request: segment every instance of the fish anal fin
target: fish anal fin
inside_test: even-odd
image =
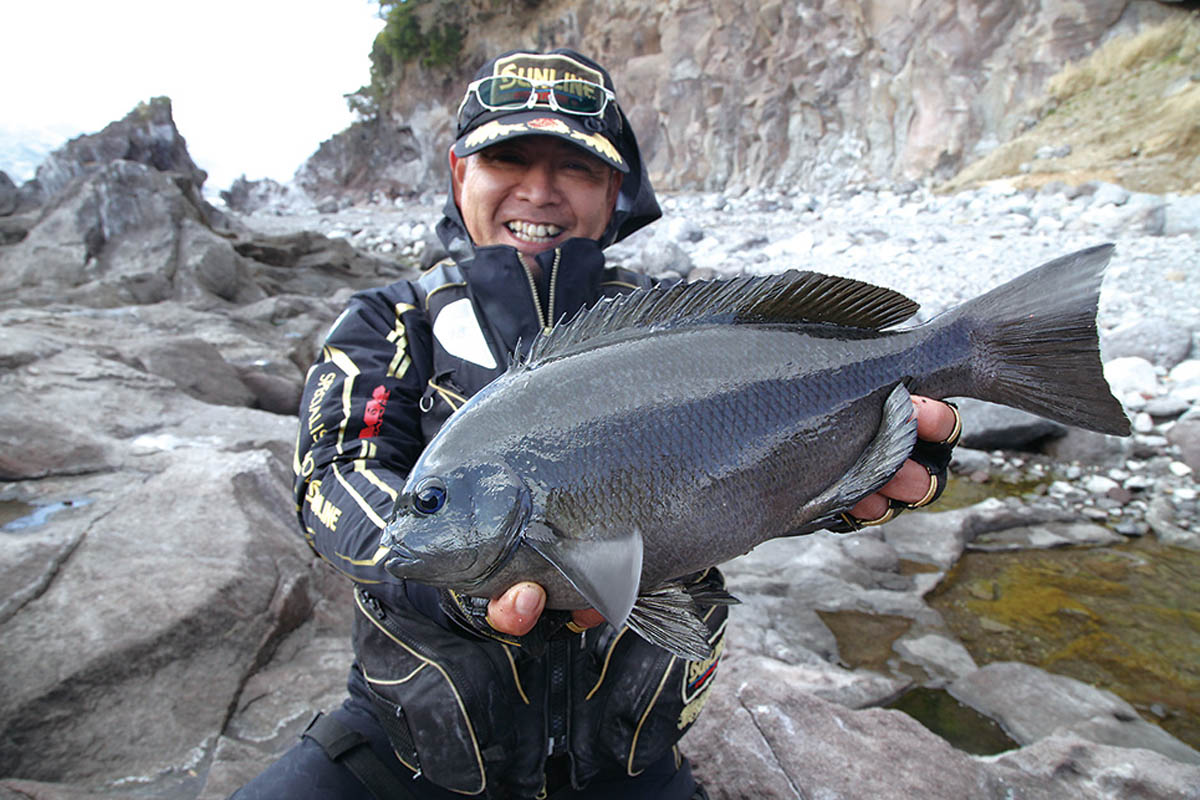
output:
[[[711,633],[698,614],[696,605],[691,596],[684,587],[678,584],[670,584],[637,597],[627,623],[630,629],[646,640],[686,660],[696,661],[708,658],[712,653],[712,646],[709,640]]]

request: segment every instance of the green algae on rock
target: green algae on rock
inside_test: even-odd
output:
[[[1072,548],[994,553],[967,553],[928,599],[980,665],[1009,660],[1021,661],[1110,690],[1138,708],[1142,714],[1193,747],[1200,746],[1200,553],[1164,545],[1145,537],[1114,547]]]

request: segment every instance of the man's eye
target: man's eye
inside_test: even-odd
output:
[[[590,176],[598,175],[599,171],[595,165],[585,161],[568,161],[561,164],[562,169],[575,173]]]
[[[518,151],[512,150],[500,150],[488,153],[489,159],[494,162],[505,164],[519,164],[524,163],[524,158]]]

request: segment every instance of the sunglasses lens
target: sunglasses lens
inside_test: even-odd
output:
[[[602,110],[605,104],[605,95],[603,87],[587,81],[575,80],[557,81],[553,86],[556,101],[564,111],[580,114],[596,114]]]
[[[493,77],[481,81],[477,88],[479,99],[484,106],[494,110],[517,109],[524,108],[528,103],[533,87],[529,81],[523,78]]]

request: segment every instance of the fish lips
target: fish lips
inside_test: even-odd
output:
[[[416,565],[421,563],[421,558],[415,554],[410,552],[400,544],[391,544],[389,547],[391,556],[386,562],[385,567],[388,571],[397,576],[402,577],[398,571],[406,567]]]

